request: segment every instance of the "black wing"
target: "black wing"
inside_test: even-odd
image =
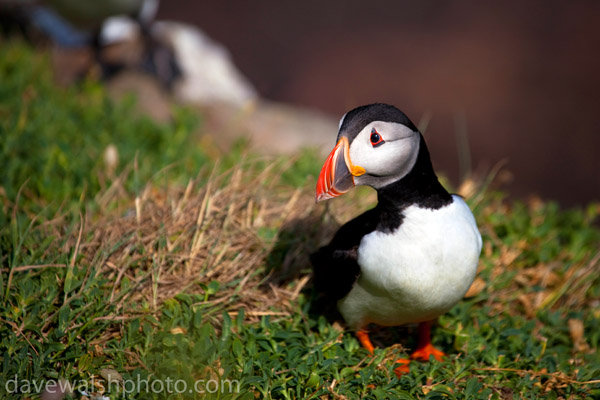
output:
[[[332,301],[339,300],[349,292],[360,274],[360,267],[357,261],[359,244],[363,236],[375,230],[379,221],[377,207],[364,213],[343,225],[338,231],[330,243],[311,255],[310,259],[313,266],[315,287],[317,291],[322,293]]]

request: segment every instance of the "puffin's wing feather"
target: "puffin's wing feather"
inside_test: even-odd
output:
[[[341,299],[349,292],[360,274],[360,267],[358,263],[358,248],[363,237],[376,229],[378,221],[376,209],[371,209],[343,225],[338,231],[330,243],[311,255],[310,258],[313,265],[315,286],[317,290],[333,300]]]

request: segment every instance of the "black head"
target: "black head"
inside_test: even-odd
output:
[[[401,124],[416,132],[419,130],[413,123],[403,112],[394,106],[382,103],[375,103],[354,108],[346,113],[341,119],[339,124],[338,139],[342,132],[346,134],[351,143],[358,133],[362,131],[365,126],[375,121],[389,122]]]
[[[355,108],[344,115],[340,122],[336,145],[330,154],[321,172],[317,185],[317,201],[323,200],[341,195],[356,185],[368,185],[378,190],[381,199],[387,197],[402,203],[421,203],[423,198],[440,195],[448,202],[449,196],[439,183],[433,170],[426,145],[423,137],[417,128],[403,112],[391,105],[377,103]]]

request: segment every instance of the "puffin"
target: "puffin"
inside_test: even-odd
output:
[[[446,355],[431,344],[431,328],[437,317],[447,312],[462,299],[475,278],[482,245],[482,240],[474,216],[465,201],[459,195],[451,194],[441,185],[435,173],[423,135],[404,113],[392,105],[378,103],[356,107],[340,119],[336,144],[324,163],[316,184],[316,203],[342,195],[358,185],[370,186],[376,190],[378,201],[376,206],[341,226],[330,242],[310,256],[313,267],[315,289],[335,304],[349,328],[355,331],[360,344],[372,355],[374,351],[368,332],[369,325],[394,326],[418,324],[417,347],[408,359],[399,359],[395,371],[399,377],[408,372],[410,360],[441,359]]]

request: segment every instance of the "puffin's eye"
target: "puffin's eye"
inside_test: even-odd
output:
[[[373,147],[376,147],[381,145],[385,143],[385,142],[381,136],[376,130],[375,128],[372,128],[370,139],[370,141]]]

